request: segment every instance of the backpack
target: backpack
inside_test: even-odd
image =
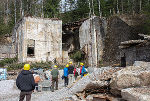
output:
[[[78,72],[76,70],[75,75],[75,76],[79,76]]]

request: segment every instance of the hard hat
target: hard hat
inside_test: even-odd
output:
[[[81,66],[85,65],[83,64],[85,63],[80,63]]]
[[[66,66],[67,67],[69,67],[68,63]]]
[[[24,66],[24,70],[30,70],[30,65],[29,64],[25,64]]]
[[[70,64],[72,64],[71,60],[69,63]]]
[[[57,68],[57,65],[54,65],[54,68]]]

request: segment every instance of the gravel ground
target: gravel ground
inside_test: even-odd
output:
[[[61,101],[59,100],[67,97],[71,97],[72,95],[70,91],[70,89],[63,87],[63,88],[54,92],[49,91],[35,92],[32,94],[32,98],[31,101]],[[12,96],[8,98],[8,97],[0,100],[4,101],[18,101],[19,99],[18,93],[16,96]]]

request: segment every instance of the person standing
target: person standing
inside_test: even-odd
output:
[[[64,82],[65,88],[68,84],[68,68],[69,66],[68,63],[64,69]]]
[[[42,81],[39,75],[37,74],[39,73],[34,72],[33,75],[36,87],[35,85],[36,92],[37,90],[39,93],[40,90],[38,88],[38,84],[41,80]]]
[[[74,67],[72,63],[73,62],[69,62],[68,72],[69,74],[69,84],[74,82],[74,75],[73,70],[74,72]]]
[[[85,68],[84,63],[80,63],[81,69],[80,67],[80,71],[81,79],[83,77],[86,72]]]
[[[34,78],[32,74],[33,73],[29,71],[30,69],[30,65],[29,64],[25,64],[23,69],[19,75],[18,76],[16,80],[16,86],[17,86],[20,91],[21,89],[19,101],[23,101],[26,96],[26,101],[30,101],[31,99],[32,90],[33,92],[35,88],[35,83]]]
[[[58,80],[59,72],[56,65],[55,65],[53,70],[51,71],[52,79],[51,77],[52,83],[52,92],[54,92],[54,86],[55,84],[55,89],[58,90]]]
[[[76,66],[74,69],[74,75],[75,81],[77,78],[78,75],[79,77],[78,72]]]

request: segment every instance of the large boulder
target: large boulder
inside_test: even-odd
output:
[[[122,89],[121,92],[122,98],[128,101],[150,101],[150,88],[148,87],[142,87],[140,88],[132,88]]]
[[[145,65],[141,66],[143,65],[137,66],[138,65],[134,66],[130,66],[120,70],[113,74],[113,78],[110,83],[111,90],[113,94],[118,95],[120,95],[120,91],[123,89],[133,87],[137,87],[146,86],[150,84],[150,67],[147,67],[148,65],[147,66],[145,62]]]
[[[113,73],[121,69],[122,68],[107,67],[103,67],[99,68],[95,68],[92,73],[84,77],[79,80],[77,80],[79,81],[75,83],[70,87],[69,87],[73,94],[74,93],[78,93],[82,92],[86,90],[99,89],[103,87],[107,87],[110,79],[111,79]]]

